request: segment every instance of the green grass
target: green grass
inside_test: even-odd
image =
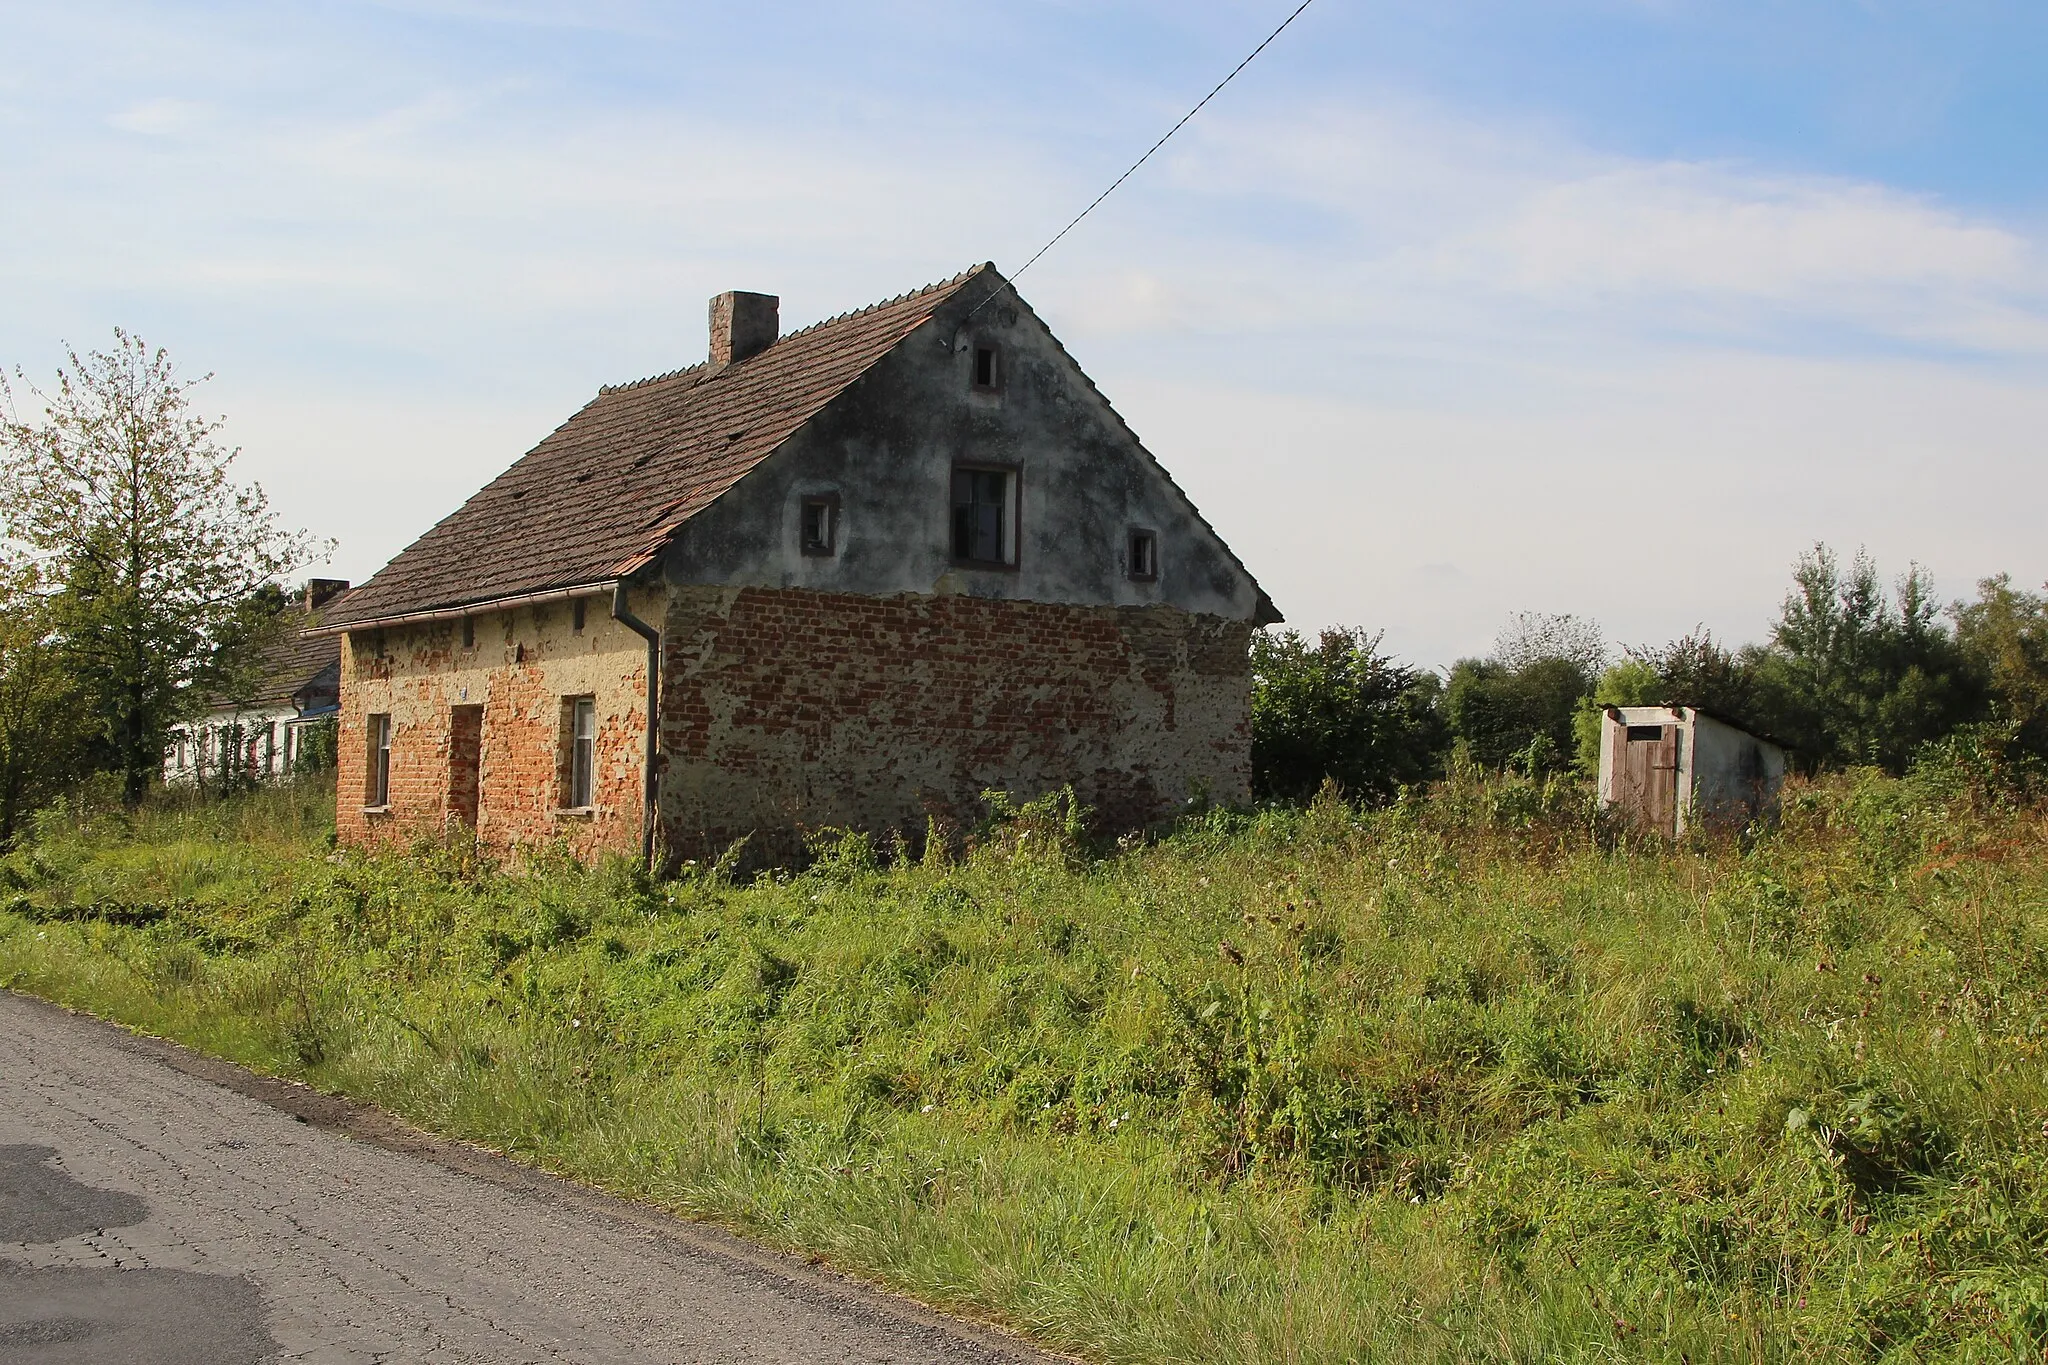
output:
[[[1469,778],[1372,815],[1325,798],[1307,811],[1202,816],[1160,841],[1084,857],[1057,801],[1015,811],[959,862],[886,864],[858,837],[823,845],[811,870],[734,885],[714,868],[652,886],[623,863],[588,871],[546,856],[507,871],[445,848],[377,858],[330,851],[331,804],[310,788],[121,816],[59,811],[0,866],[0,983],[385,1106],[420,1124],[747,1233],[1100,1361],[2040,1359],[2048,1328],[2048,821],[1925,775],[1900,782],[1858,773],[1793,792],[1782,826],[1750,843],[1655,849],[1615,839],[1568,788]]]

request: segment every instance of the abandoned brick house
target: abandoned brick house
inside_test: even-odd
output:
[[[713,298],[707,363],[607,389],[330,611],[323,628],[343,633],[339,829],[346,843],[410,840],[461,824],[494,849],[563,840],[578,853],[660,848],[669,859],[714,855],[744,837],[753,856],[784,856],[808,830],[838,826],[921,837],[930,819],[970,820],[988,788],[1027,798],[1069,783],[1115,827],[1143,825],[1199,792],[1226,802],[1248,797],[1248,636],[1279,616],[1255,581],[992,264],[943,283],[779,337],[775,297],[733,292]]]

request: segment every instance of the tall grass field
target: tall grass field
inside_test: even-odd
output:
[[[0,983],[388,1108],[420,1125],[779,1245],[1096,1361],[2041,1360],[2048,1338],[2048,815],[1935,768],[1901,780],[1858,772],[1791,789],[1777,826],[1724,842],[1641,844],[1605,825],[1576,786],[1467,775],[1368,813],[1327,794],[1306,809],[1193,815],[1159,838],[1091,849],[1068,801],[1007,806],[964,854],[915,859],[857,836],[821,837],[807,870],[743,878],[718,865],[655,883],[624,862],[588,870],[547,854],[498,867],[458,847],[372,857],[332,848],[332,795],[309,785],[137,814],[54,811],[0,865]]]

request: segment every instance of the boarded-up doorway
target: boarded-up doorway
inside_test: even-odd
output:
[[[483,707],[479,705],[458,705],[451,709],[449,732],[449,770],[447,802],[448,825],[474,830],[478,819],[480,796],[480,778]]]
[[[1624,751],[1616,770],[1618,788],[1614,798],[1625,819],[1640,829],[1668,837],[1675,836],[1678,799],[1678,725],[1650,725],[1632,724],[1621,726]]]

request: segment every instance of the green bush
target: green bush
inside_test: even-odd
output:
[[[1333,782],[1354,800],[1374,805],[1392,798],[1402,787],[1424,783],[1440,774],[1449,738],[1437,709],[1439,685],[1434,675],[1395,664],[1379,650],[1380,637],[1355,629],[1325,630],[1313,645],[1294,631],[1257,633],[1253,638],[1251,710],[1253,789],[1259,797],[1306,801],[1326,782]]]

